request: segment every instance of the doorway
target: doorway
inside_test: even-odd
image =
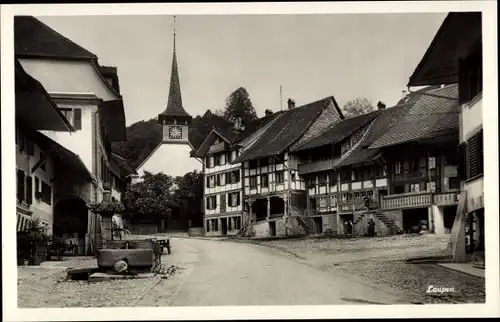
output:
[[[221,231],[223,236],[226,236],[227,234],[228,229],[228,225],[227,218],[221,218]]]
[[[322,229],[323,225],[322,220],[323,222],[322,217],[314,217],[313,219],[315,227],[317,233],[322,233]]]
[[[276,221],[271,221],[273,222],[269,222],[269,228],[270,236],[276,236]]]

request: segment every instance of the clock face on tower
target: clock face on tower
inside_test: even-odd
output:
[[[170,126],[169,129],[169,138],[172,139],[182,139],[182,127],[180,126]]]

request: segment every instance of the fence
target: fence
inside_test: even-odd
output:
[[[152,235],[157,233],[160,231],[159,230],[157,226],[150,225],[152,226],[146,225],[129,225],[127,228],[133,236],[134,235]]]

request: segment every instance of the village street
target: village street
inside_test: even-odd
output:
[[[428,247],[431,240],[415,239],[390,240],[395,249],[374,250],[371,257],[338,240],[324,241],[316,244],[335,243],[348,252],[333,250],[328,254],[323,250],[321,255],[309,247],[307,254],[294,251],[297,255],[292,254],[286,247],[310,244],[312,240],[304,239],[263,242],[266,246],[228,241],[173,237],[172,241],[173,253],[162,257],[162,264],[173,265],[177,268],[177,273],[167,279],[159,277],[144,279],[107,281],[92,283],[85,281],[63,281],[66,267],[96,266],[94,258],[77,258],[58,263],[48,262],[39,267],[18,267],[19,307],[96,307],[129,306],[205,306],[228,305],[308,305],[331,304],[368,304],[478,302],[484,301],[484,279],[455,272],[433,265],[405,264],[387,255],[388,251],[396,255],[406,253],[410,250],[416,254],[433,249],[438,253],[442,244]],[[431,296],[425,292],[430,282],[443,287],[450,283],[456,290],[455,294],[444,294]],[[387,245],[381,238],[378,244]],[[423,241],[427,247],[419,246]]]

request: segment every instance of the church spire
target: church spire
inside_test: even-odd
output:
[[[178,122],[184,123],[185,121],[189,121],[192,117],[185,111],[182,103],[182,99],[180,87],[178,67],[177,61],[176,48],[176,31],[175,26],[176,20],[174,15],[173,38],[173,52],[171,72],[170,85],[168,100],[167,106],[165,111],[159,115],[159,120],[162,125],[164,120],[169,123],[174,120]]]

